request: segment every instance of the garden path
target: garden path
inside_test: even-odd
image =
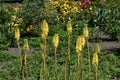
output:
[[[120,42],[118,41],[104,41],[106,42],[101,42],[97,43],[100,45],[101,50],[104,50],[115,51],[119,53],[120,53]],[[12,54],[18,53],[18,49],[16,48],[8,48],[8,53],[14,53]],[[90,43],[90,46],[94,51],[95,47],[95,43]],[[26,52],[29,53],[34,53],[34,49],[33,48],[28,51]]]

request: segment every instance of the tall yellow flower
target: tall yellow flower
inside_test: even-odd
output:
[[[44,37],[42,38],[46,38],[48,35],[49,30],[47,21],[45,20],[43,20],[41,24],[41,28],[42,34],[40,35]]]
[[[76,46],[76,51],[78,54],[81,50],[82,52],[82,47],[81,40],[81,36],[79,36],[77,37]]]
[[[59,42],[59,38],[58,34],[55,34],[53,37],[53,45],[56,49],[58,46]]]
[[[29,50],[28,39],[24,39],[24,50]]]
[[[19,42],[20,36],[20,32],[19,27],[16,27],[15,30],[15,37]]]
[[[49,31],[48,24],[46,20],[43,20],[41,25],[41,29],[43,33],[48,33]]]
[[[68,21],[67,24],[67,31],[70,35],[72,32],[72,28],[71,21]]]
[[[99,53],[100,53],[100,47],[98,43],[96,45],[96,52]]]
[[[83,31],[83,35],[86,37],[90,36],[89,35],[88,27],[86,27],[88,26],[84,27]]]
[[[95,52],[93,55],[92,64],[94,64],[98,65],[98,53]]]

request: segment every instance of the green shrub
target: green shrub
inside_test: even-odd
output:
[[[106,34],[109,34],[113,40],[119,39],[118,40],[120,39],[119,34],[120,34],[119,30],[120,32],[120,28],[119,23],[120,25],[119,19],[120,15],[119,10],[120,12],[120,7],[117,1],[113,2],[112,4],[111,0],[109,3],[109,0],[106,4],[101,2],[96,3],[92,6],[90,7],[92,10],[93,15],[91,17],[88,23],[90,25],[88,26],[97,27]]]

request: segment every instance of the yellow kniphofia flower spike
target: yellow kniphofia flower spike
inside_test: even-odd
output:
[[[20,32],[19,27],[16,27],[15,30],[15,37],[19,42],[20,36]]]
[[[24,39],[24,50],[29,50],[28,39]]]
[[[43,20],[41,25],[41,29],[43,33],[48,33],[49,31],[48,24],[46,20]]]
[[[92,64],[94,64],[98,65],[98,53],[95,52],[93,55]]]
[[[72,32],[72,26],[71,21],[68,21],[67,24],[67,31],[70,35]]]
[[[48,35],[49,30],[47,21],[45,20],[43,20],[41,24],[41,37],[44,39],[46,39]]]
[[[81,50],[82,52],[82,47],[81,40],[81,36],[78,36],[76,42],[76,51],[78,54]]]
[[[59,38],[58,34],[55,34],[53,37],[53,45],[56,49],[58,46],[59,42]]]

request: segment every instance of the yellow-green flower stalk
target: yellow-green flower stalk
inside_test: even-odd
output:
[[[44,80],[47,80],[47,68],[45,55],[44,53],[41,53],[43,61],[44,71]],[[41,72],[40,75],[42,75]]]
[[[17,41],[18,51],[19,55],[20,67],[22,65],[21,54],[20,43],[19,44],[20,36],[20,32],[19,27],[16,27],[15,29],[15,33],[14,33],[16,41]]]
[[[87,24],[83,29],[83,34],[85,38],[87,47],[88,52],[88,56],[89,66],[88,70],[89,68],[88,72],[89,70],[89,76],[91,71],[91,66],[90,61],[91,63],[90,56],[89,44],[88,40],[89,34],[89,30],[87,26]],[[91,79],[91,78],[90,77],[90,79]]]
[[[54,49],[55,61],[55,68],[56,74],[55,72],[56,76],[56,80],[58,80],[57,67],[57,54],[56,56],[57,49],[59,42],[59,38],[58,34],[55,34],[53,37],[53,43]]]
[[[69,21],[67,22],[67,26],[68,38],[68,55],[67,53],[68,57],[69,62],[68,60],[69,64],[69,71],[68,74],[69,72],[68,78],[69,76],[69,80],[70,80],[70,73],[71,75],[70,68],[70,39],[72,31],[72,26],[71,21]]]
[[[21,57],[22,55],[21,59],[22,57],[22,80],[26,80],[27,78],[27,66],[26,55],[26,51],[29,50],[28,40],[26,39],[24,39],[24,43],[22,52]]]
[[[46,45],[46,39],[48,35],[49,30],[47,21],[45,20],[43,20],[41,24],[41,36],[43,40],[43,43]],[[46,46],[44,48],[45,58],[46,56]]]
[[[48,35],[49,29],[48,24],[46,20],[43,20],[41,24],[41,31],[42,43],[40,44],[42,49],[42,55],[44,55],[43,59],[44,67],[44,72],[45,80],[47,80],[47,70],[46,57],[46,39]]]
[[[81,35],[81,43],[82,47],[83,51],[82,49],[81,60],[81,64],[82,72],[81,70],[82,74],[82,80],[84,77],[84,53],[83,55],[84,51],[85,41],[85,36],[83,35]]]
[[[79,67],[83,64],[79,62],[81,62],[81,59],[82,55],[81,57],[82,53],[81,54],[83,47],[82,49],[82,45],[81,40],[82,40],[81,36],[77,36],[76,45],[76,51],[78,55],[78,66],[77,70],[78,68],[77,73],[77,80],[79,80],[80,76],[79,76],[82,66],[81,68]],[[81,78],[82,80],[82,75]]]
[[[93,55],[92,63],[95,69],[95,72],[96,80],[98,80],[98,53],[96,51]]]

